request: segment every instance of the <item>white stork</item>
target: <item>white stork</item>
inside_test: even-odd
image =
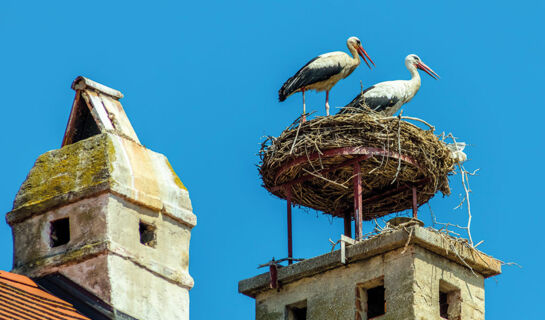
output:
[[[323,54],[311,60],[294,75],[285,82],[279,91],[279,100],[282,102],[293,93],[301,91],[303,96],[303,122],[306,111],[305,108],[305,90],[326,91],[326,114],[329,115],[329,92],[334,85],[340,80],[345,78],[353,72],[360,63],[359,54],[370,69],[371,67],[365,58],[367,57],[374,66],[374,63],[363,48],[360,40],[356,37],[350,37],[347,41],[347,46],[352,55],[352,58],[344,52],[338,51]]]
[[[380,112],[386,116],[392,116],[400,109],[402,105],[410,101],[418,91],[421,85],[421,79],[417,69],[421,69],[437,80],[439,77],[434,71],[421,61],[421,60],[416,54],[410,54],[405,59],[405,64],[412,76],[410,80],[401,80],[381,82],[370,87],[365,90],[346,106],[341,109],[338,113],[351,113],[363,111],[362,107],[363,103],[373,111]]]

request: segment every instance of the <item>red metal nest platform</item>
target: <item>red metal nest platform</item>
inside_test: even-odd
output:
[[[390,151],[372,147],[343,147],[298,157],[284,164],[275,174],[275,181],[283,181],[275,186],[264,186],[272,193],[279,197],[287,200],[289,234],[291,234],[291,208],[293,204],[309,207],[345,219],[345,234],[351,237],[351,220],[355,221],[356,240],[361,238],[361,226],[362,220],[369,220],[392,213],[412,208],[415,218],[418,206],[427,202],[435,194],[435,190],[419,194],[419,189],[429,189],[428,180],[420,172],[418,163],[410,157]],[[287,172],[293,170],[301,172],[296,178],[286,181],[282,178]],[[366,187],[365,179],[375,179],[372,187]],[[374,169],[383,182],[381,186],[377,186],[377,176],[372,172]],[[389,178],[383,175],[383,171],[397,172]],[[381,170],[381,167],[394,166],[394,170]],[[314,162],[321,162],[321,168],[316,168]],[[340,183],[336,181],[347,181],[349,186]],[[338,193],[339,197],[332,197],[330,193]]]
[[[364,114],[321,117],[288,127],[279,137],[268,137],[262,145],[260,171],[264,187],[273,194],[287,201],[288,229],[288,257],[293,257],[291,245],[291,210],[293,205],[305,206],[344,219],[345,235],[352,237],[352,220],[355,225],[355,238],[359,240],[362,236],[362,221],[381,217],[391,213],[411,209],[415,218],[419,206],[427,202],[439,191],[449,195],[448,174],[454,169],[449,148],[432,133],[410,123],[394,118],[379,118]]]

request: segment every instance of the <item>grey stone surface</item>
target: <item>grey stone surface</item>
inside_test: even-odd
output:
[[[429,229],[418,226],[410,226],[360,242],[355,245],[347,247],[346,255],[349,263],[354,262],[381,254],[394,249],[403,247],[409,244],[415,244],[443,256],[451,261],[464,266],[466,263],[486,278],[501,273],[501,262],[479,251],[460,244],[460,242]],[[282,268],[278,269],[278,278],[281,283],[288,283],[302,278],[307,277],[335,268],[342,266],[340,259],[340,249],[336,251],[316,257]],[[239,282],[239,292],[254,298],[260,291],[268,289],[269,281],[268,272]],[[463,258],[463,262],[459,257]]]
[[[269,289],[269,274],[265,273],[239,282],[239,291],[256,299],[256,320],[287,320],[287,306],[306,301],[307,309],[307,319],[317,320],[346,319],[367,319],[366,290],[379,285],[385,285],[386,314],[373,319],[413,319],[417,320],[439,319],[439,291],[449,291],[449,300],[451,304],[449,311],[449,319],[484,320],[484,278],[501,273],[500,262],[474,249],[470,249],[459,240],[446,237],[435,231],[415,225],[386,233],[348,247],[347,254],[349,261],[346,266],[340,263],[340,252],[336,251],[279,269],[278,276],[281,286],[279,290]],[[473,272],[465,264],[472,266]]]

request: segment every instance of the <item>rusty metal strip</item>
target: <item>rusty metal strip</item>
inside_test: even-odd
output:
[[[414,185],[412,188],[412,204],[413,218],[416,219],[417,219],[418,204],[417,201],[417,189]]]
[[[413,186],[419,186],[427,182],[429,180],[427,179],[422,179],[420,180],[419,180],[413,184],[409,185],[405,185],[390,189],[382,193],[370,196],[363,201],[363,204],[371,203],[372,202],[383,199],[397,193],[403,192],[409,189]]]
[[[299,156],[281,167],[275,176],[275,181],[284,173],[291,168],[300,164],[321,158],[325,158],[337,156],[361,155],[378,156],[384,156],[397,159],[400,159],[415,166],[419,167],[416,161],[411,158],[411,157],[394,152],[385,150],[380,148],[370,147],[363,147],[359,146],[357,147],[346,147],[326,150],[320,153],[318,152],[308,155]]]
[[[76,91],[75,97],[72,106],[69,118],[66,129],[61,146],[62,147],[68,144],[72,144],[72,137],[75,125],[75,123],[80,106],[79,103],[81,96],[80,91]]]
[[[368,159],[373,155],[367,154],[361,156],[354,159],[350,159],[337,165],[333,165],[323,169],[316,172],[318,174],[324,174],[332,171],[346,166],[351,165],[355,162],[359,162]],[[277,186],[271,188],[271,193],[279,190],[284,190],[286,186],[290,186],[294,184],[303,182],[316,177],[316,175],[308,174],[301,177],[285,183],[281,185]]]
[[[292,264],[293,253],[292,236],[292,211],[291,190],[291,186],[287,186],[286,188],[285,186],[285,192],[287,200],[287,216],[288,248],[288,264]]]
[[[362,236],[362,203],[361,168],[358,160],[353,165],[353,171],[354,175],[353,179],[354,191],[354,208],[355,230],[355,236],[356,240],[361,240]]]

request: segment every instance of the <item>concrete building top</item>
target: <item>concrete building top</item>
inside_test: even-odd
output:
[[[346,248],[347,265],[365,259],[396,249],[411,245],[419,246],[465,267],[469,267],[486,278],[496,275],[501,274],[501,262],[494,258],[483,253],[456,239],[432,229],[422,227],[417,225],[413,225],[390,232],[380,234],[370,239],[362,241]],[[309,259],[278,269],[278,281],[282,284],[291,283],[303,278],[312,276],[342,266],[340,249],[336,251]],[[254,298],[260,293],[271,289],[269,286],[270,280],[268,272],[239,282],[239,292]]]

